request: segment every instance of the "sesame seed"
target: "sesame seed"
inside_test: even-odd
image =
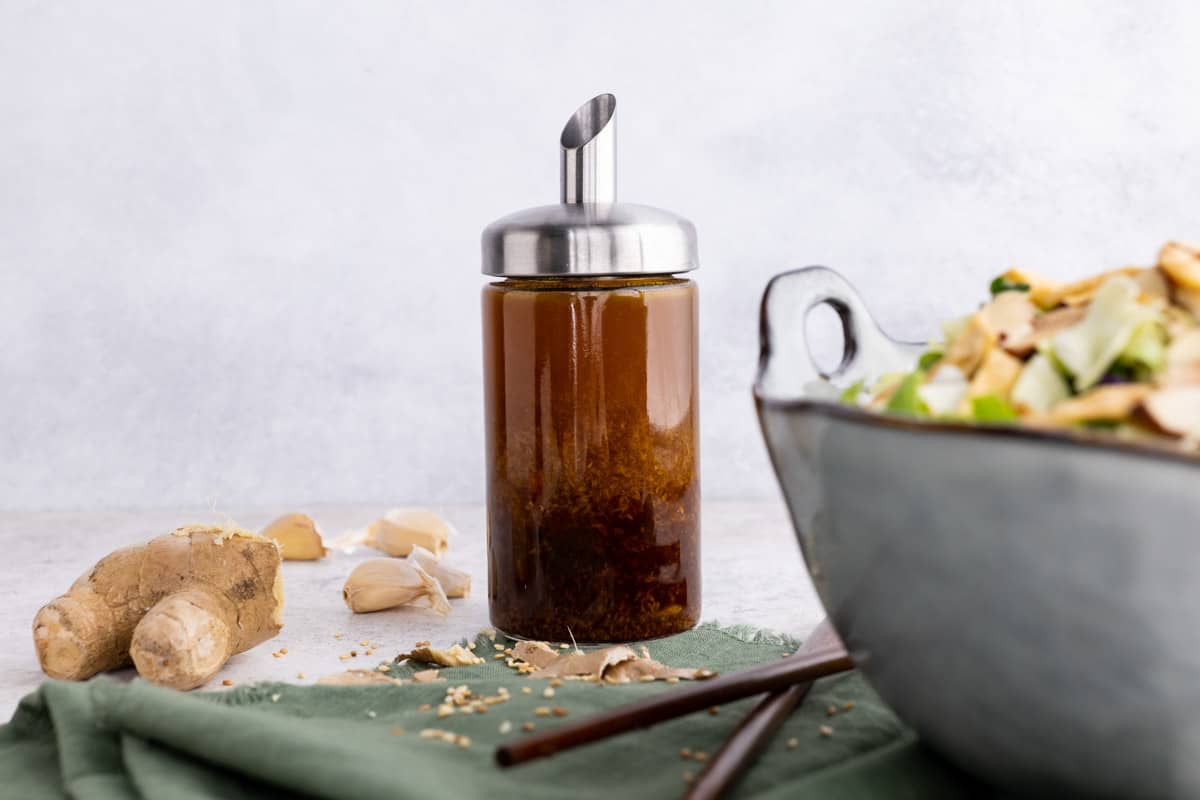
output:
[[[694,781],[695,777],[694,773],[690,771],[684,771],[682,774],[682,780],[686,783],[691,783]]]
[[[390,731],[391,735],[396,736],[400,736],[404,735],[404,730],[400,727],[393,727]]]
[[[536,726],[535,723],[530,721],[522,724],[521,729],[524,732],[530,732],[534,730]]]
[[[419,737],[429,739],[440,738],[440,733],[437,729],[427,728],[420,731]]]
[[[382,664],[377,667],[377,670],[380,672],[386,673],[390,671],[390,666],[386,664]]]
[[[568,710],[561,706],[555,706],[550,710],[554,716],[560,717],[564,717],[568,715]]]
[[[454,706],[447,704],[443,704],[438,706],[436,714],[439,719],[446,717],[455,713],[455,709]]]
[[[525,694],[531,694],[532,690],[530,687],[526,686],[521,688],[522,693]]]
[[[833,728],[827,725],[822,725],[817,729],[820,735],[827,738],[832,736],[834,732]]]
[[[504,645],[499,643],[494,643],[493,646],[494,650],[498,651],[502,651],[501,652],[505,650],[505,646]]]
[[[707,709],[707,713],[714,716],[720,713],[720,706],[712,706]]]
[[[666,683],[671,684],[678,684],[680,680],[677,676],[672,676],[667,678],[666,679]]]
[[[545,706],[535,707],[534,712],[536,716],[549,716],[551,712],[550,708]]]
[[[646,683],[655,681],[655,677],[652,675],[643,675],[639,678],[640,682]]]
[[[365,712],[367,717],[371,719],[375,719],[377,717],[377,713],[372,710],[368,710]]]
[[[432,710],[432,705],[427,703],[426,704],[422,704],[416,709],[420,712],[426,712]]]
[[[468,645],[469,650],[473,650],[472,651],[476,650],[477,646],[476,642],[472,641]]]
[[[357,650],[351,650],[349,654],[352,657],[357,657],[358,653],[357,654]]]
[[[847,712],[852,710],[856,707],[856,703],[853,701],[848,701],[842,705],[842,711]]]
[[[271,657],[277,658],[277,659],[281,657],[281,654],[278,652],[273,652]]]
[[[550,686],[556,688],[562,686],[563,682],[562,680],[557,678],[553,678],[550,682]]]
[[[223,686],[231,686],[233,685],[233,681],[229,679],[225,679],[221,682]]]
[[[493,656],[494,660],[501,660],[505,658],[504,654],[502,653],[497,653]]]
[[[798,740],[795,738],[789,738],[786,742],[786,747],[789,749],[795,749],[798,745]]]
[[[688,748],[685,747],[680,749],[679,754],[681,758],[686,760],[690,760],[692,755],[692,751]]]
[[[542,694],[544,698],[549,699],[554,697],[555,693],[554,689],[550,687],[546,687],[548,688],[544,689]]]
[[[700,763],[706,762],[709,758],[709,754],[704,751],[698,751],[693,754],[693,760]]]
[[[838,710],[836,705],[829,705],[825,712],[827,717],[832,717],[836,715]]]
[[[286,647],[282,647],[279,651],[280,653],[285,655],[288,653],[288,649]]]
[[[275,693],[271,695],[270,699],[272,703],[278,703],[279,699],[281,698],[281,694]]]
[[[466,736],[459,736],[456,742],[458,746],[462,748],[466,748],[470,747],[471,743],[471,739]]]
[[[301,680],[305,679],[305,673],[301,672],[297,673],[296,678]]]
[[[499,733],[503,735],[509,734],[512,730],[513,726],[510,720],[504,720],[499,727]]]

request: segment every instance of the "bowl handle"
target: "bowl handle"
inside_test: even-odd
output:
[[[859,381],[871,381],[886,373],[911,369],[924,346],[895,342],[877,326],[854,288],[838,273],[828,268],[815,266],[778,274],[770,281],[764,293],[760,319],[760,364],[755,389],[756,395],[769,400],[824,399],[835,397],[839,391]],[[806,320],[812,310],[822,304],[830,305],[840,318],[844,341],[841,362],[830,372],[824,372],[813,359],[806,333]]]

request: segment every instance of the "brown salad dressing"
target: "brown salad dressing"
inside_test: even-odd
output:
[[[689,629],[698,622],[700,596],[697,311],[697,290],[692,281],[667,277],[576,278],[569,279],[511,278],[482,289],[488,494],[489,595],[492,624],[508,634],[526,638],[597,643],[655,638]]]

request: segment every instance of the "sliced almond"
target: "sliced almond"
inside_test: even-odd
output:
[[[1057,404],[1048,415],[1049,420],[1059,424],[1069,424],[1091,421],[1121,421],[1127,419],[1153,389],[1147,384],[1116,384],[1100,386],[1082,394]]]
[[[1191,386],[1157,390],[1144,398],[1143,407],[1147,415],[1160,428],[1168,433],[1184,438],[1195,439],[1200,438],[1200,386]]]

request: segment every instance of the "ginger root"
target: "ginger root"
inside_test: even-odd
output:
[[[448,524],[435,513],[421,509],[393,509],[367,527],[365,544],[393,556],[409,556],[414,546],[421,546],[439,558],[448,548]]]
[[[81,680],[132,662],[141,676],[154,683],[184,690],[203,685],[234,655],[277,635],[282,627],[283,603],[280,550],[274,542],[233,526],[192,525],[140,545],[117,550],[101,560],[63,595],[41,608],[33,621],[34,643],[43,672],[55,679]]]
[[[407,560],[379,558],[361,562],[351,573],[343,586],[343,597],[348,607],[356,613],[372,612],[404,605],[415,605],[420,601],[439,614],[447,615],[451,608],[440,583],[415,562]]]
[[[259,535],[274,540],[279,544],[284,560],[317,560],[325,557],[327,552],[321,535],[313,519],[304,513],[292,513],[278,518],[267,525]]]

